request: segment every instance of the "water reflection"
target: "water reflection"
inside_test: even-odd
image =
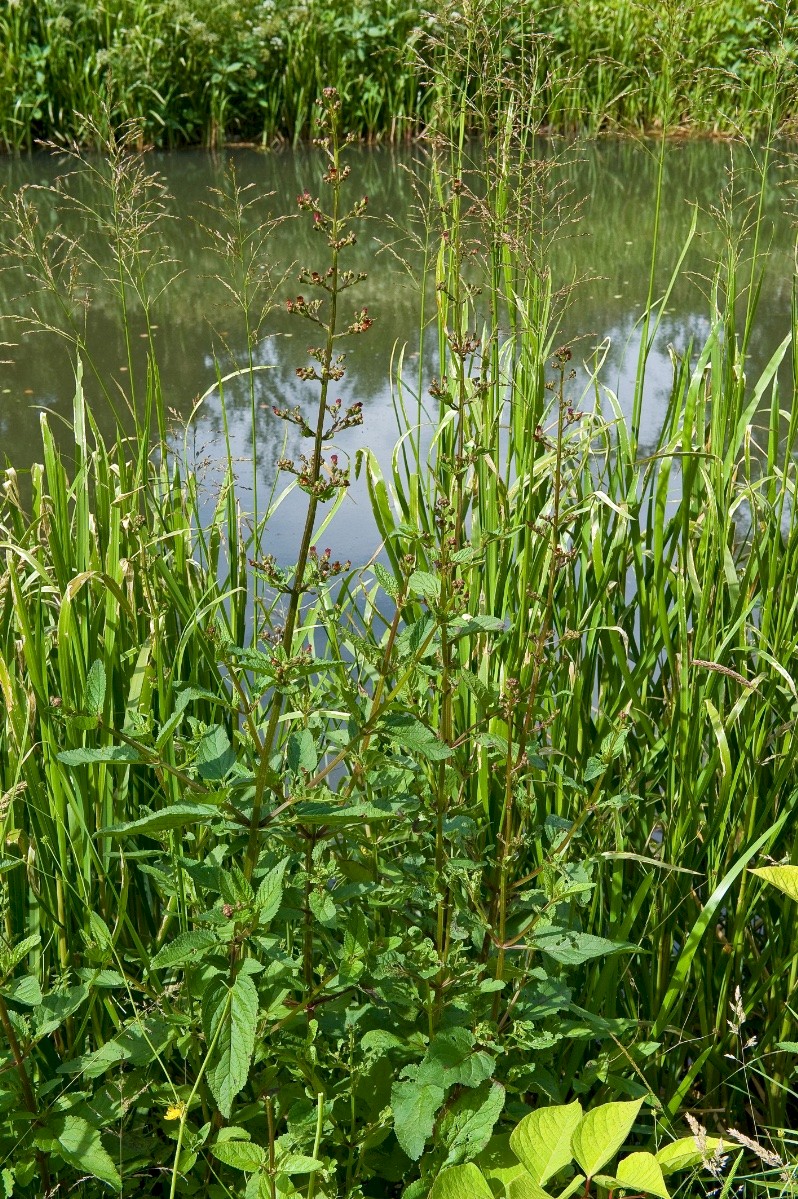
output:
[[[579,220],[565,223],[549,255],[556,283],[582,281],[569,298],[557,339],[574,343],[576,359],[588,360],[598,342],[611,340],[601,378],[630,412],[641,320],[648,284],[657,175],[657,146],[610,140],[570,149],[557,169]],[[176,275],[153,308],[159,369],[168,406],[184,422],[205,393],[186,442],[194,460],[203,463],[209,503],[219,482],[217,466],[225,452],[225,425],[215,379],[247,361],[246,333],[241,313],[229,304],[219,260],[208,250],[209,189],[223,187],[227,160],[196,151],[147,156],[147,168],[157,173],[165,189],[165,218],[159,226],[157,249],[164,260],[153,287]],[[346,265],[370,275],[366,283],[345,295],[352,307],[367,306],[376,323],[367,336],[351,340],[347,374],[338,391],[344,404],[364,401],[365,424],[340,435],[340,450],[351,455],[365,443],[388,465],[397,434],[391,395],[391,361],[397,345],[405,346],[405,375],[410,390],[436,375],[434,338],[419,342],[420,259],[409,241],[402,245],[409,271],[383,246],[413,222],[413,177],[423,182],[423,155],[389,148],[355,150],[351,155],[351,195],[368,194],[370,217]],[[696,235],[669,300],[650,363],[640,440],[649,445],[656,437],[673,376],[669,345],[680,353],[709,335],[708,281],[723,250],[723,221],[744,222],[743,196],[758,188],[757,156],[747,148],[699,141],[667,147],[655,293],[663,295],[687,238],[696,204],[699,208]],[[273,416],[272,406],[307,402],[314,390],[296,378],[314,331],[276,308],[269,316],[254,349],[255,362],[271,368],[256,375],[254,408],[247,378],[233,379],[224,386],[228,434],[245,500],[256,477],[261,497],[271,491],[287,426]],[[24,333],[8,318],[1,325],[0,378],[0,425],[5,453],[21,471],[40,455],[38,411],[43,407],[68,421],[74,387],[70,346],[53,333]],[[765,197],[763,231],[768,256],[750,362],[751,378],[767,363],[788,329],[793,271],[793,235],[786,192],[780,185],[784,162],[776,161]],[[260,154],[240,149],[234,156],[239,185],[254,184],[251,221],[294,213],[300,191],[318,193],[322,162],[313,150]],[[131,381],[117,300],[92,267],[86,276],[93,285],[86,315],[86,349],[100,379],[111,380],[117,405],[130,395]],[[299,267],[323,268],[324,248],[304,220],[286,219],[276,226],[268,242],[266,265],[275,280],[288,272],[277,298],[296,294]],[[373,552],[377,541],[364,491],[354,486],[337,516],[332,538],[336,554],[361,562]],[[35,192],[43,232],[78,238],[101,267],[108,257],[100,238],[86,235],[86,217],[79,211],[57,212],[46,193]],[[0,185],[9,193],[25,184],[49,184],[69,167],[63,159],[36,156],[0,162]],[[19,271],[0,273],[0,313],[23,316],[35,302],[43,320],[57,326],[62,318],[53,302],[34,301]],[[304,499],[298,493],[285,500],[271,528],[271,552],[289,560]],[[147,374],[143,315],[132,312],[133,381],[140,394]],[[111,432],[110,412],[90,369],[85,381],[102,429]],[[73,195],[86,206],[99,204],[88,175],[73,184]],[[57,419],[54,427],[68,446],[68,432]],[[258,457],[253,469],[252,413]],[[296,437],[287,452],[298,453]]]

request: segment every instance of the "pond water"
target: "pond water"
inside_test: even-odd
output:
[[[610,345],[602,376],[629,411],[651,255],[658,145],[609,140],[570,148],[556,172],[570,192],[567,220],[549,258],[557,286],[580,280],[565,308],[557,343],[572,342],[576,361],[589,359],[593,347],[607,337]],[[201,225],[218,227],[210,189],[221,187],[232,155],[183,152],[147,155],[145,164],[165,185],[167,219],[158,226],[158,248],[168,262],[155,270],[152,285],[176,275],[154,307],[163,392],[177,419],[187,420],[200,396],[207,395],[191,422],[188,449],[196,462],[204,462],[208,500],[212,499],[224,450],[224,429],[216,377],[246,362],[246,335],[240,311],[227,302],[228,269],[208,250],[209,234]],[[364,402],[365,424],[340,436],[341,451],[353,455],[359,445],[369,445],[387,465],[397,436],[391,396],[392,362],[403,348],[406,378],[427,384],[436,371],[431,337],[420,354],[418,253],[400,231],[413,225],[416,197],[412,180],[425,181],[423,153],[382,148],[351,151],[351,195],[368,194],[370,216],[346,265],[368,272],[368,281],[347,295],[352,307],[367,306],[375,322],[368,335],[350,342],[347,375],[338,389],[344,403]],[[688,235],[695,204],[699,207],[698,230],[660,330],[648,376],[640,441],[650,445],[656,437],[673,374],[668,346],[682,352],[692,339],[699,346],[708,333],[708,279],[722,250],[721,214],[733,194],[733,220],[744,221],[744,196],[757,191],[756,154],[744,146],[693,141],[669,145],[666,154],[657,287],[664,290]],[[48,409],[56,432],[66,447],[74,381],[71,347],[54,332],[24,333],[14,320],[36,304],[18,270],[0,274],[0,429],[3,453],[20,472],[40,457],[39,412]],[[305,364],[310,329],[277,307],[267,318],[255,345],[255,360],[272,368],[257,375],[256,416],[257,460],[253,466],[250,387],[242,378],[224,388],[230,438],[245,501],[256,477],[262,497],[272,489],[286,425],[272,415],[271,404],[291,407],[312,397],[311,387],[296,380],[295,367]],[[750,378],[765,365],[788,330],[795,262],[788,159],[777,155],[766,192],[764,229],[767,262],[751,353]],[[250,219],[296,214],[296,195],[306,189],[318,195],[322,161],[315,151],[260,153],[240,148],[232,153],[239,185],[252,184]],[[130,371],[118,307],[90,263],[87,277],[95,281],[86,314],[87,350],[99,376],[112,381],[121,398],[131,390]],[[302,218],[278,223],[265,247],[265,260],[275,281],[288,272],[276,294],[279,301],[301,290],[295,279],[299,267],[324,268],[323,247]],[[353,486],[328,535],[336,555],[362,563],[377,549],[377,539],[364,492]],[[21,186],[49,184],[73,167],[63,158],[40,155],[0,162],[0,190],[8,197]],[[270,531],[270,550],[285,562],[291,559],[304,499],[296,493],[280,507]],[[85,234],[81,213],[57,213],[47,192],[32,192],[40,209],[41,233]],[[143,320],[132,312],[134,384],[141,391],[145,374]],[[102,427],[112,428],[107,402],[99,399],[96,379],[87,368],[86,387]],[[84,205],[102,204],[88,175],[71,190]],[[82,255],[104,259],[97,235],[84,241]],[[61,318],[52,304],[38,308],[45,320],[57,325]],[[402,266],[390,245],[407,259]]]

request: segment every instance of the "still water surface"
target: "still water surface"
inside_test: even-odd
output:
[[[556,286],[578,282],[565,307],[557,343],[572,342],[576,361],[586,360],[605,337],[611,343],[601,378],[629,411],[652,246],[658,146],[608,140],[570,150],[557,172],[570,191],[567,219],[549,257]],[[164,183],[167,218],[157,226],[157,248],[167,262],[153,273],[153,288],[175,275],[154,308],[161,377],[167,404],[185,423],[200,396],[208,394],[192,420],[186,444],[194,461],[203,461],[209,503],[220,478],[216,467],[224,452],[222,411],[215,378],[247,362],[246,336],[241,313],[231,306],[224,285],[229,270],[208,250],[208,225],[219,229],[211,189],[221,187],[231,157],[184,152],[147,155],[146,165]],[[353,308],[366,305],[375,322],[368,335],[350,341],[347,374],[337,390],[345,404],[363,400],[365,424],[340,435],[340,449],[353,457],[359,445],[369,445],[387,466],[398,434],[391,398],[392,364],[401,350],[408,386],[437,374],[432,336],[420,347],[419,257],[402,230],[413,227],[417,199],[412,180],[424,182],[423,156],[384,148],[351,152],[350,195],[368,194],[370,215],[346,264],[370,277],[346,296]],[[732,195],[731,219],[738,225],[744,220],[744,198],[759,186],[751,150],[726,144],[691,142],[667,147],[656,287],[663,292],[687,238],[695,205],[699,208],[697,233],[669,302],[647,378],[641,442],[654,442],[673,376],[669,346],[683,352],[692,340],[699,347],[709,332],[708,278],[723,251],[722,216]],[[56,433],[67,447],[74,379],[71,348],[55,332],[24,333],[15,320],[37,305],[40,315],[57,326],[61,318],[52,304],[38,302],[18,270],[0,274],[0,453],[22,472],[40,457],[39,412],[49,410]],[[230,436],[245,504],[256,477],[262,498],[272,489],[286,426],[272,415],[272,405],[306,404],[314,393],[294,375],[313,339],[311,327],[287,317],[280,305],[267,317],[255,344],[255,360],[272,368],[257,375],[256,418],[257,462],[252,461],[252,414],[248,383],[241,378],[224,389]],[[795,262],[788,161],[782,157],[770,171],[763,232],[767,261],[748,376],[754,379],[788,331]],[[294,215],[299,192],[319,193],[323,161],[312,151],[261,153],[237,149],[234,158],[239,185],[252,184],[250,219]],[[90,265],[86,277],[94,280],[85,322],[88,351],[100,376],[113,381],[121,399],[131,386],[119,308]],[[264,261],[278,285],[276,300],[298,294],[298,268],[324,269],[324,243],[312,236],[305,216],[278,223],[265,246]],[[337,555],[364,563],[378,546],[363,489],[353,486],[328,536]],[[7,197],[22,186],[49,184],[73,167],[64,159],[42,156],[0,161],[0,189]],[[85,254],[103,261],[104,247],[96,234],[87,237],[81,214],[58,212],[46,192],[32,191],[41,214],[41,233],[80,234]],[[297,492],[282,505],[270,530],[270,552],[290,561],[304,502]],[[133,311],[134,384],[141,392],[145,375],[143,318]],[[85,385],[102,427],[110,431],[113,422],[88,368]],[[95,207],[104,203],[87,176],[71,188],[83,203]],[[575,385],[575,404],[587,376],[583,373]],[[390,246],[407,260],[402,266]]]

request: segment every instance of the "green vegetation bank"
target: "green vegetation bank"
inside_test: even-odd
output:
[[[335,85],[342,97],[343,128],[363,138],[410,138],[438,118],[441,95],[434,74],[444,61],[453,69],[446,84],[464,86],[470,67],[448,59],[452,30],[468,26],[474,1],[425,8],[412,0],[103,0],[5,0],[0,7],[0,148],[25,149],[42,139],[86,141],[109,103],[113,122],[138,121],[144,143],[166,146],[195,143],[217,145],[231,139],[296,141],[315,133],[314,100],[324,86]],[[771,121],[790,122],[796,115],[793,84],[798,18],[790,0],[665,0],[660,4],[627,0],[567,0],[559,5],[533,0],[518,6],[491,0],[477,8],[495,25],[500,50],[521,80],[538,93],[543,125],[556,130],[659,127],[675,124],[707,132],[753,132]]]

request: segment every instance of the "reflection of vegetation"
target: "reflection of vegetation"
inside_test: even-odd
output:
[[[22,149],[42,137],[85,140],[91,134],[83,118],[100,119],[104,97],[110,98],[115,121],[139,120],[144,141],[164,146],[203,141],[214,146],[229,137],[296,140],[314,132],[313,99],[326,84],[335,83],[342,97],[345,126],[360,136],[401,138],[440,118],[447,108],[447,88],[467,85],[479,104],[479,80],[492,74],[490,63],[481,72],[454,56],[449,31],[458,24],[465,29],[476,14],[489,25],[515,81],[541,107],[535,118],[553,128],[670,127],[678,124],[723,131],[751,130],[794,117],[795,50],[798,20],[788,0],[711,0],[697,5],[671,0],[656,5],[635,0],[569,0],[556,6],[540,0],[513,6],[499,0],[465,0],[460,9],[439,2],[429,12],[416,0],[292,0],[103,0],[10,0],[0,8],[0,145]]]

